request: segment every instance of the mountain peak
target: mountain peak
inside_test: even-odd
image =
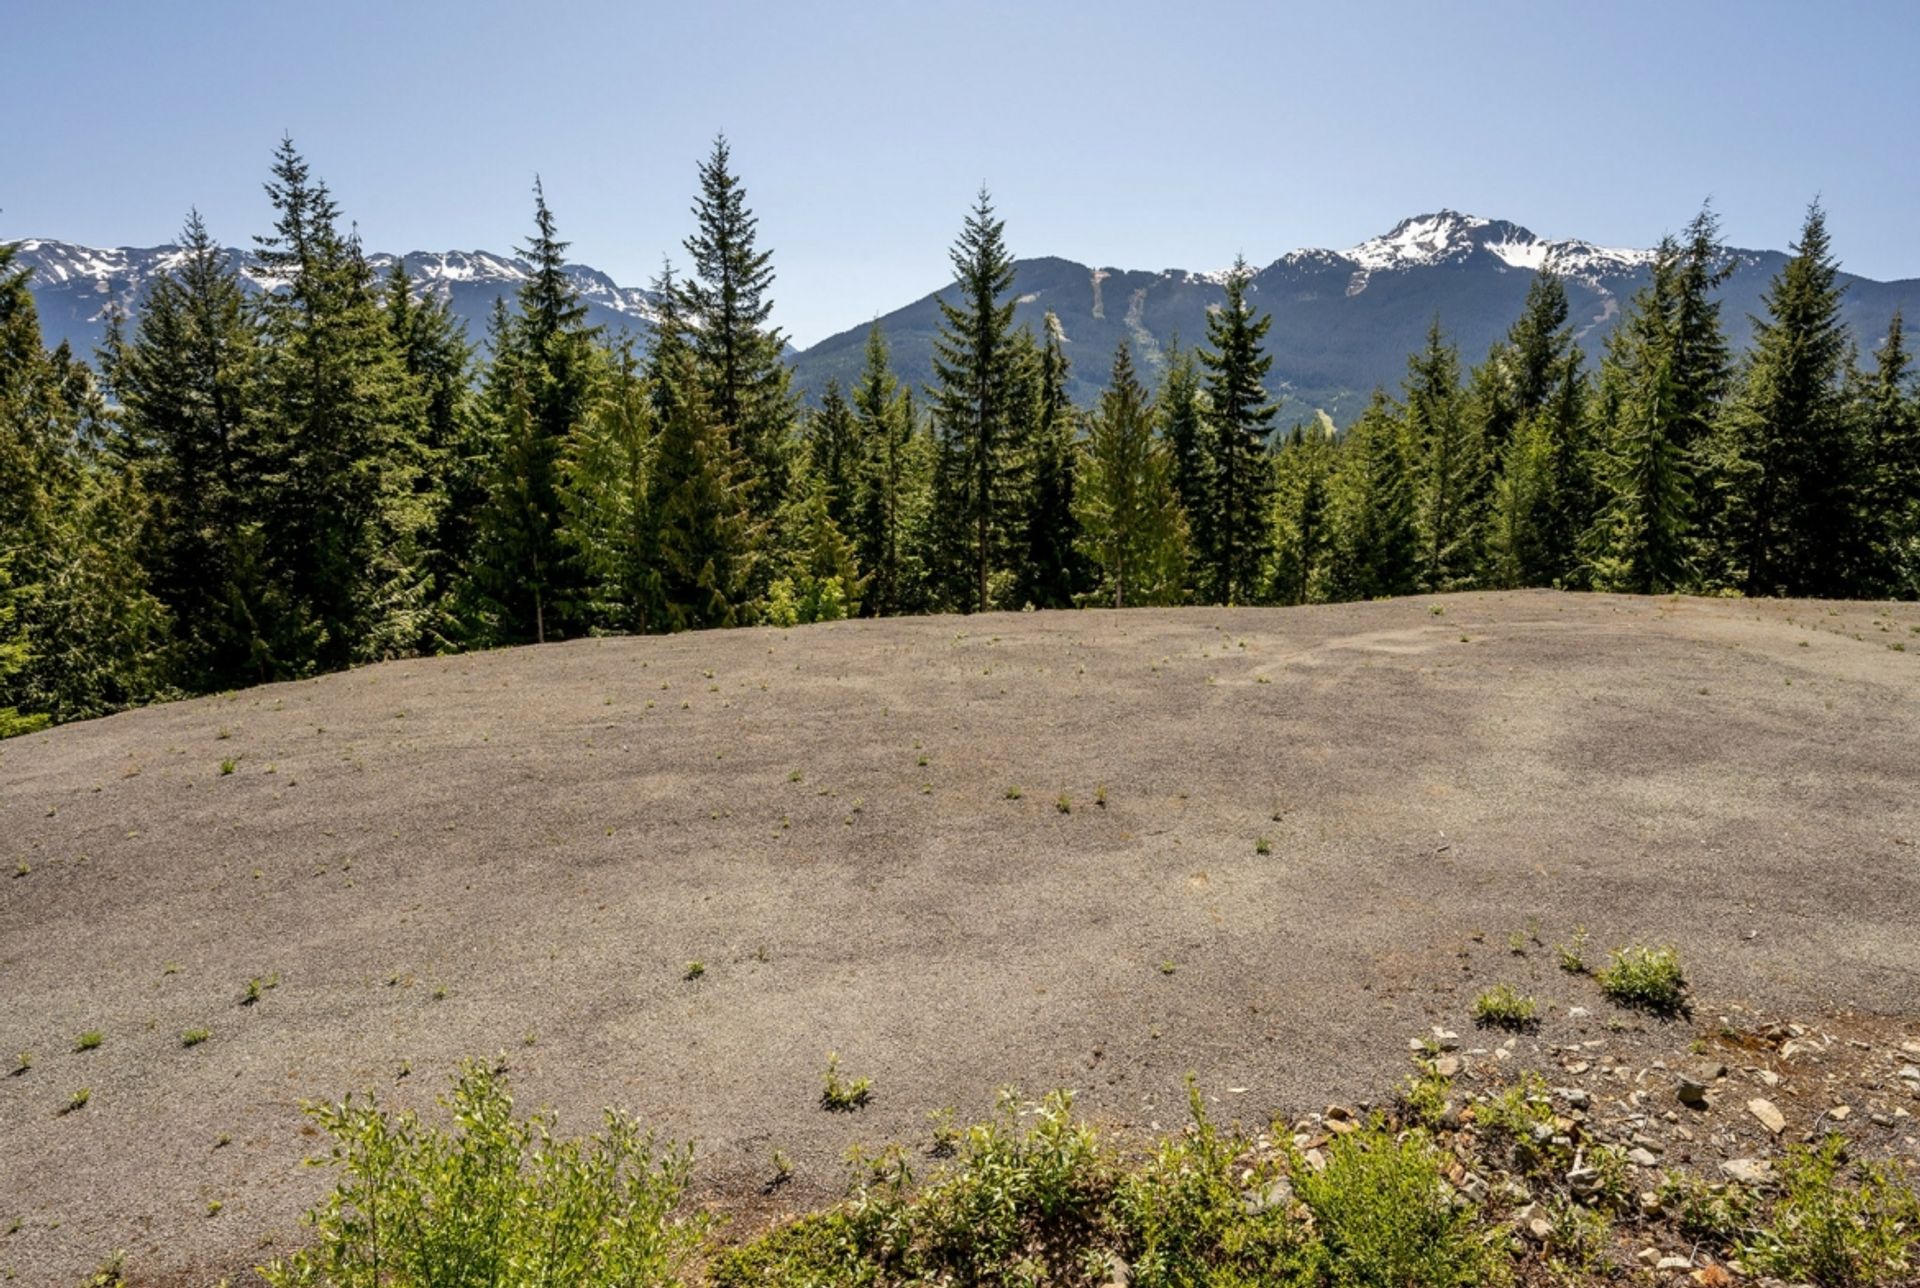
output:
[[[1512,266],[1539,268],[1544,261],[1546,244],[1527,228],[1502,220],[1492,220],[1448,209],[1403,219],[1389,233],[1362,242],[1345,252],[1347,257],[1369,271],[1420,266],[1460,260],[1476,250],[1487,250]]]

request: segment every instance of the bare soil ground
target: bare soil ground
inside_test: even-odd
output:
[[[1680,948],[1705,1026],[1746,1008],[1897,1043],[1920,1014],[1920,606],[1579,597],[1534,591],[1289,610],[1192,609],[937,618],[565,644],[389,665],[123,714],[0,744],[0,1056],[31,1051],[30,1067],[0,1080],[0,1278],[69,1284],[122,1248],[132,1282],[198,1282],[255,1265],[302,1238],[298,1217],[328,1186],[301,1102],[369,1088],[394,1105],[429,1105],[461,1058],[503,1053],[522,1106],[551,1106],[577,1132],[615,1104],[698,1146],[703,1192],[762,1213],[834,1198],[849,1144],[924,1138],[929,1110],[983,1117],[1000,1085],[1078,1087],[1085,1111],[1121,1127],[1177,1127],[1190,1071],[1224,1116],[1250,1122],[1385,1096],[1408,1072],[1408,1040],[1437,1024],[1467,1034],[1475,994],[1505,980],[1541,997],[1544,1023],[1512,1055],[1564,1071],[1583,1039],[1683,1050],[1695,1029],[1610,1016],[1591,981],[1559,972],[1547,947],[1588,926],[1595,952],[1636,938]],[[828,1051],[875,1086],[863,1112],[826,1114],[817,1102]],[[756,1198],[778,1148],[797,1170],[774,1198]],[[1885,1120],[1885,1147],[1911,1149],[1911,1123]],[[247,1006],[247,981],[278,979]]]

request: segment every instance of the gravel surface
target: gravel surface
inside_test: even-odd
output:
[[[1300,609],[1001,614],[580,642],[386,665],[124,714],[0,744],[0,1062],[30,1050],[31,1067],[0,1081],[0,1233],[0,1278],[70,1284],[121,1248],[133,1282],[198,1282],[259,1263],[302,1238],[298,1217],[328,1186],[301,1102],[370,1089],[393,1105],[430,1105],[462,1057],[505,1055],[520,1105],[556,1108],[564,1130],[586,1131],[614,1104],[699,1147],[698,1184],[719,1199],[755,1194],[778,1147],[797,1168],[779,1203],[799,1207],[837,1195],[848,1145],[924,1137],[931,1109],[983,1116],[1000,1085],[1078,1087],[1084,1111],[1121,1127],[1177,1126],[1187,1075],[1241,1120],[1381,1095],[1407,1072],[1407,1039],[1438,1023],[1464,1029],[1478,990],[1508,977],[1540,994],[1547,1018],[1598,1002],[1591,982],[1559,974],[1546,947],[1586,925],[1596,952],[1634,938],[1679,946],[1701,1006],[1911,1016],[1920,977],[1920,606],[1588,597],[1529,591]],[[875,1088],[865,1111],[830,1115],[817,1106],[828,1051]]]

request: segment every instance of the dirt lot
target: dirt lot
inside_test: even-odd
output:
[[[1900,1028],[1920,1007],[1920,607],[1585,597],[1531,591],[1289,610],[1161,610],[939,618],[565,644],[384,666],[125,714],[0,744],[0,1057],[30,1051],[30,1067],[0,1080],[0,1278],[69,1284],[121,1248],[134,1282],[192,1282],[252,1266],[302,1237],[297,1217],[327,1186],[300,1103],[370,1088],[392,1103],[428,1105],[462,1057],[505,1055],[521,1105],[551,1105],[577,1131],[615,1104],[698,1146],[700,1183],[717,1196],[753,1194],[780,1148],[797,1168],[777,1202],[793,1207],[834,1197],[849,1144],[921,1137],[932,1109],[982,1116],[1000,1085],[1079,1087],[1083,1109],[1121,1126],[1177,1125],[1189,1070],[1226,1116],[1250,1120],[1382,1095],[1407,1072],[1407,1039],[1439,1024],[1465,1032],[1478,990],[1509,979],[1543,1000],[1542,1054],[1587,1030],[1568,1008],[1601,1006],[1592,983],[1557,971],[1550,947],[1584,924],[1597,950],[1635,938],[1678,945],[1702,1008],[1821,1018],[1849,1010]],[[875,1085],[871,1107],[847,1116],[817,1106],[828,1050]]]

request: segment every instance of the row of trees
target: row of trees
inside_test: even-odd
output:
[[[1863,368],[1839,319],[1840,291],[1821,210],[1811,209],[1794,256],[1770,288],[1748,357],[1734,361],[1713,296],[1728,264],[1710,211],[1665,244],[1596,371],[1586,370],[1559,280],[1539,275],[1510,334],[1465,376],[1436,319],[1396,398],[1383,391],[1344,435],[1323,420],[1276,435],[1263,334],[1240,262],[1197,350],[1174,347],[1152,389],[1122,346],[1095,408],[1070,405],[1062,327],[1016,328],[1005,230],[983,191],[951,252],[955,273],[925,397],[896,379],[877,323],[853,387],[829,384],[802,414],[771,319],[773,271],[723,138],[701,165],[685,276],[663,267],[650,343],[598,333],[563,269],[565,245],[537,183],[527,282],[496,310],[479,353],[434,297],[418,298],[402,264],[378,279],[328,191],[289,141],[279,148],[267,190],[277,217],[258,253],[281,289],[251,295],[196,215],[187,221],[181,262],[88,364],[42,346],[25,277],[0,250],[0,734],[174,694],[203,692],[402,655],[576,636],[1023,606],[1321,602],[1425,591],[1514,586],[1909,597],[1920,591],[1920,414],[1898,320]]]

